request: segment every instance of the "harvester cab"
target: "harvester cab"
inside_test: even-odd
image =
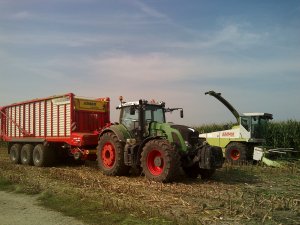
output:
[[[121,104],[116,108],[120,110],[119,123],[113,124],[105,128],[101,133],[99,138],[98,155],[98,164],[100,169],[107,175],[124,175],[129,172],[130,167],[140,167],[147,178],[154,181],[167,182],[175,180],[179,173],[181,166],[189,177],[197,178],[199,174],[203,178],[209,178],[214,172],[218,168],[222,167],[223,161],[222,152],[221,148],[208,145],[201,142],[197,131],[189,127],[166,122],[165,113],[180,109],[180,116],[183,117],[183,108],[166,108],[164,102],[159,102],[143,100],[132,102],[125,102],[120,98]]]
[[[214,97],[224,104],[232,113],[236,119],[237,124],[230,129],[226,130],[200,134],[200,138],[204,139],[210,144],[220,146],[223,150],[226,159],[231,162],[239,162],[253,159],[253,155],[254,147],[263,145],[266,141],[265,138],[267,129],[268,121],[273,119],[272,114],[268,113],[245,113],[241,114],[225,99],[221,95],[221,93],[217,93],[213,91],[210,91],[205,93]]]

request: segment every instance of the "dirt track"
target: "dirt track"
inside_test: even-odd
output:
[[[60,213],[46,209],[38,205],[38,201],[36,196],[30,196],[22,194],[10,193],[5,192],[0,190],[0,217],[1,225],[42,225],[40,224],[47,225],[66,225],[64,224],[73,225],[84,225],[83,223],[70,217],[65,216]]]

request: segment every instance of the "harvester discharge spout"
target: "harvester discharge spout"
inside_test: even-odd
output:
[[[236,119],[239,124],[240,115],[234,107],[225,99],[221,96],[221,93],[217,93],[214,91],[209,91],[204,94],[207,95],[207,94],[212,96],[219,100],[222,103],[229,109]]]

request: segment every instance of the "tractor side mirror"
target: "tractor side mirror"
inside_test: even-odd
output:
[[[132,106],[130,106],[130,115],[135,115],[135,108],[132,104]]]
[[[183,110],[180,110],[180,116],[182,119],[184,115],[183,114]]]

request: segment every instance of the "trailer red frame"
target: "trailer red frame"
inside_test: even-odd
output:
[[[12,146],[17,143],[21,146],[26,144],[30,144],[34,146],[41,143],[45,146],[49,144],[58,148],[68,149],[70,154],[81,158],[85,158],[89,155],[95,155],[98,142],[98,136],[99,132],[106,124],[110,123],[110,100],[108,97],[95,99],[78,97],[71,93],[59,95],[17,103],[6,106],[0,108],[0,137],[9,144],[8,150],[9,154]]]

